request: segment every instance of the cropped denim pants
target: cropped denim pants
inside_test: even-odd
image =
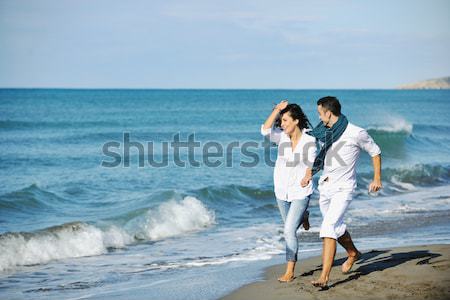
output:
[[[277,199],[278,206],[284,223],[284,236],[286,243],[286,261],[290,261],[297,262],[298,246],[298,240],[296,232],[300,226],[303,222],[303,218],[307,209],[309,204],[310,196],[303,199],[296,199],[291,202],[286,201]]]

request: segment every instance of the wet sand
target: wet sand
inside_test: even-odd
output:
[[[338,254],[330,276],[329,288],[325,290],[312,286],[310,282],[319,276],[321,268],[321,257],[316,257],[298,262],[295,280],[289,283],[279,283],[276,278],[284,272],[285,265],[278,265],[268,268],[265,275],[265,280],[247,285],[222,298],[227,300],[242,299],[255,299],[259,300],[288,299],[431,299],[435,300],[442,299],[450,299],[450,245],[425,245],[408,247],[375,249],[370,251],[363,251],[363,256],[353,267],[352,271],[346,275],[342,273],[340,267],[345,260],[345,254]]]

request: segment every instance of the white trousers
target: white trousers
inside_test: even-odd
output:
[[[351,189],[343,189],[328,187],[326,182],[319,187],[320,196],[319,201],[320,208],[323,219],[320,231],[320,238],[324,238],[324,237],[336,239],[336,240],[344,234],[346,229],[346,225],[344,222],[344,215],[348,207],[352,200],[353,190]]]

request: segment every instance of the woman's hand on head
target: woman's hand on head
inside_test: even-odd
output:
[[[281,111],[286,108],[288,104],[288,100],[283,100],[278,104],[277,104],[275,108],[280,111]]]

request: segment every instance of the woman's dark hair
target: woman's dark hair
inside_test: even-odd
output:
[[[275,122],[275,126],[277,127],[281,127],[281,116],[287,112],[289,112],[290,116],[295,120],[299,120],[298,124],[296,125],[298,126],[300,130],[312,127],[311,124],[308,119],[299,105],[295,104],[288,104],[285,109],[284,109],[280,111],[280,115]]]
[[[328,96],[327,96],[322,98],[317,101],[317,105],[321,105],[326,111],[330,111],[336,116],[340,116],[341,114],[341,106],[338,99],[336,97]]]

